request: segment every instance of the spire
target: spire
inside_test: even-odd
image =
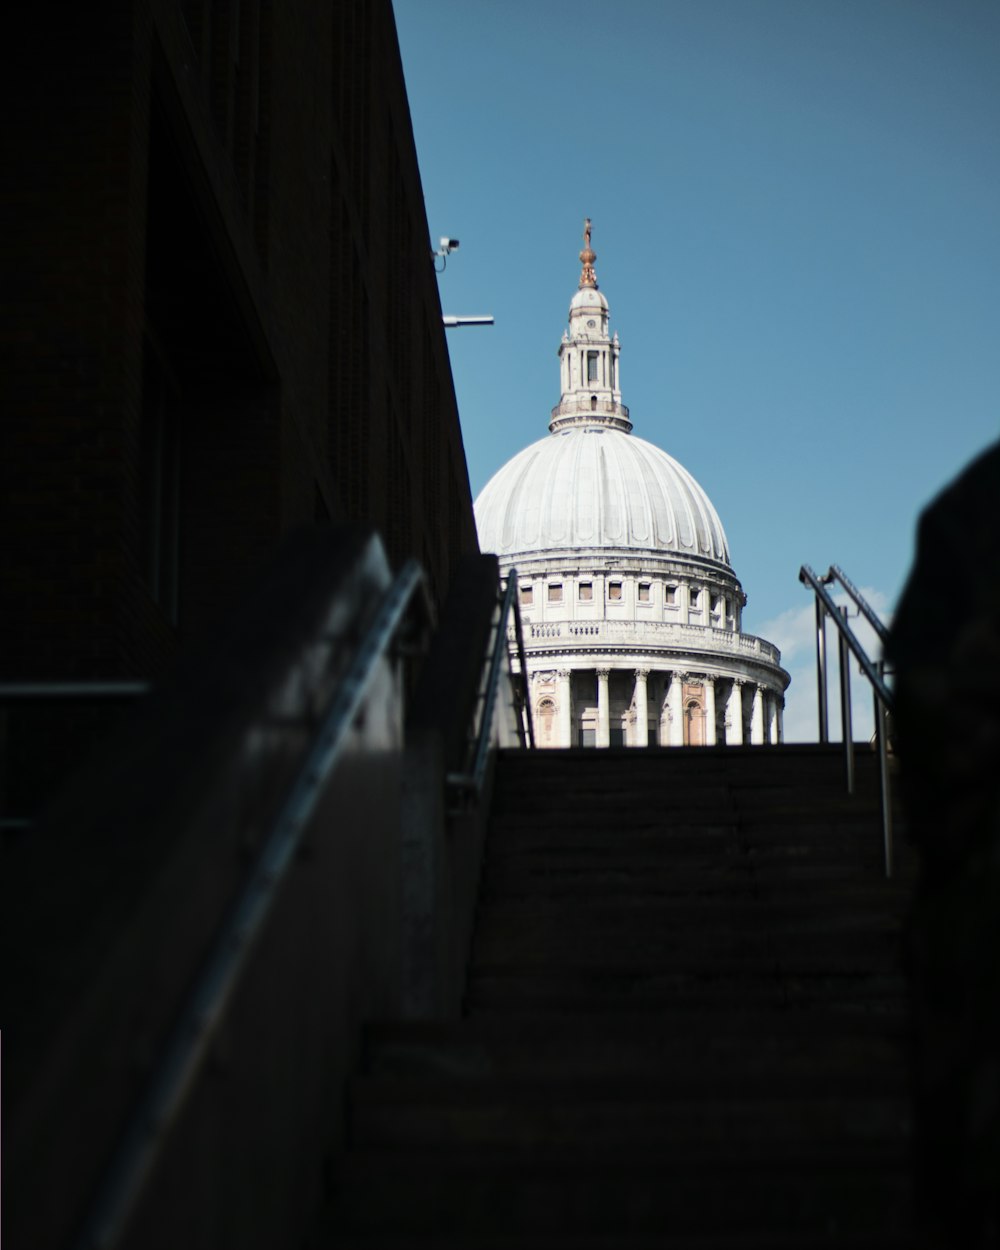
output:
[[[632,428],[627,407],[622,402],[619,374],[620,345],[617,334],[610,335],[608,325],[609,313],[607,300],[599,290],[593,265],[597,257],[591,247],[591,220],[587,218],[584,225],[584,250],[579,254],[583,267],[578,289],[570,302],[568,327],[559,346],[561,393],[560,402],[552,410],[549,428],[553,432],[575,426],[590,428],[601,427],[629,432]]]
[[[580,288],[588,287],[596,289],[598,288],[594,266],[596,255],[591,247],[591,218],[585,218],[583,237],[585,242],[585,248],[579,253],[579,258],[583,266],[579,283]]]

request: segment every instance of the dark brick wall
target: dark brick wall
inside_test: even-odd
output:
[[[3,474],[1,677],[157,677],[181,645],[199,638],[255,576],[283,533],[302,522],[360,520],[380,529],[394,564],[413,554],[427,566],[437,597],[444,596],[456,558],[476,547],[470,495],[390,0],[138,0],[22,14],[7,31],[11,65],[5,76],[2,262]]]

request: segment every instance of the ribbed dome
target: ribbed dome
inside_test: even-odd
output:
[[[481,551],[501,556],[578,548],[621,548],[680,554],[731,565],[723,526],[709,498],[687,470],[663,451],[640,438],[606,426],[596,425],[557,431],[520,452],[493,476],[474,504]]]

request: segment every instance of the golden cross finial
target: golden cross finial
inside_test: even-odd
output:
[[[588,216],[585,220],[583,234],[585,245],[579,256],[583,266],[579,286],[597,288],[597,282],[594,267],[596,256],[591,247],[591,235],[592,225],[591,220]]]

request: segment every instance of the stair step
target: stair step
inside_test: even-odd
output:
[[[493,862],[486,866],[481,889],[484,898],[494,901],[515,897],[605,898],[609,900],[705,896],[783,899],[802,899],[808,896],[829,900],[832,886],[840,889],[846,911],[851,906],[851,889],[856,882],[863,890],[878,878],[882,865],[873,861],[860,870],[856,865],[799,857],[764,855],[749,855],[700,865],[688,862],[675,869],[662,864],[649,866],[608,863],[533,864],[529,862]],[[897,912],[903,911],[904,885],[902,881],[885,895],[899,900]]]
[[[870,1010],[873,1004],[892,1006],[905,1002],[905,987],[900,977],[878,973],[840,974],[825,972],[809,977],[797,971],[782,977],[774,969],[757,971],[728,969],[706,973],[684,968],[669,970],[608,967],[597,969],[564,968],[472,971],[465,999],[471,1014],[483,1008],[555,1012],[626,1010],[662,1011],[667,1008],[703,1008],[723,1012],[736,1008],[822,1005],[840,1010]]]
[[[510,1080],[541,1083],[546,1094],[555,1098],[558,1088],[573,1087],[578,1097],[596,1097],[599,1086],[619,1071],[628,1073],[629,1095],[643,1100],[657,1090],[662,1097],[723,1097],[736,1101],[764,1088],[774,1100],[799,1100],[821,1088],[827,1096],[901,1097],[906,1093],[905,1068],[895,1050],[873,1056],[860,1050],[812,1054],[763,1051],[752,1054],[696,1054],[674,1048],[638,1053],[619,1046],[617,1055],[592,1050],[574,1054],[509,1055],[454,1046],[440,1048],[432,1054],[412,1050],[371,1057],[366,1067],[379,1080],[417,1079],[428,1097],[437,1091],[463,1101],[481,1084]]]
[[[443,1047],[472,1048],[476,1053],[573,1055],[595,1049],[597,1053],[630,1055],[678,1050],[682,1053],[746,1054],[765,1050],[783,1054],[835,1050],[867,1056],[895,1053],[905,1043],[906,1031],[887,1032],[883,1021],[860,1017],[850,1021],[819,1008],[807,1011],[789,1010],[731,1011],[729,1031],[720,1032],[715,1018],[672,1011],[655,1020],[632,1018],[625,1014],[615,1020],[596,1013],[561,1022],[522,1019],[484,1023],[465,1018],[451,1021],[374,1021],[367,1026],[365,1035],[366,1053],[372,1056],[396,1048],[436,1051]]]
[[[447,1083],[357,1080],[352,1087],[352,1138],[361,1147],[429,1149],[485,1148],[526,1150],[585,1150],[581,1143],[593,1143],[593,1151],[612,1152],[624,1148],[648,1147],[680,1161],[713,1158],[721,1148],[753,1150],[759,1156],[773,1150],[825,1163],[865,1158],[873,1163],[905,1159],[910,1132],[905,1099],[867,1092],[819,1096],[803,1094],[783,1098],[746,1091],[738,1098],[705,1091],[697,1098],[648,1082],[610,1081],[560,1084],[512,1081],[465,1083],[458,1089]]]
[[[900,930],[915,865],[911,849],[900,845],[898,878],[884,881],[874,758],[859,749],[857,794],[846,796],[839,750],[809,747],[500,753],[462,1020],[449,1022],[391,1022],[369,1026],[362,1071],[350,1088],[351,1143],[338,1177],[337,1244],[403,1250],[407,1247],[599,1250],[664,1247],[668,1250],[897,1250],[913,1245],[907,1069],[904,1058],[907,1000],[900,968]]]
[[[834,1226],[816,1233],[794,1233],[786,1236],[776,1232],[757,1234],[738,1229],[729,1236],[704,1236],[697,1232],[672,1234],[666,1243],[661,1235],[646,1236],[641,1233],[599,1235],[577,1232],[564,1236],[552,1231],[540,1237],[518,1233],[505,1237],[479,1233],[434,1233],[432,1243],[434,1250],[830,1250],[834,1246],[839,1250],[913,1250],[917,1244],[911,1233],[873,1235],[862,1232],[848,1233]],[[345,1234],[339,1230],[336,1215],[330,1215],[321,1234],[322,1238],[334,1237],[338,1250],[429,1250],[426,1238],[388,1233],[372,1236],[362,1233]]]
[[[684,970],[670,971],[609,968],[601,970],[568,968],[539,971],[535,970],[472,972],[465,1001],[471,1014],[484,1007],[528,1011],[586,1012],[631,1010],[660,1011],[668,1007],[713,1008],[718,1011],[739,1007],[782,1006],[788,999],[773,969],[739,975],[729,972],[706,977]]]
[[[651,1149],[617,1151],[613,1156],[588,1157],[587,1150],[547,1157],[541,1152],[516,1153],[469,1149],[456,1152],[426,1150],[408,1156],[392,1151],[360,1149],[352,1152],[340,1173],[340,1207],[347,1230],[360,1226],[373,1233],[401,1232],[436,1237],[489,1229],[492,1235],[535,1234],[629,1235],[633,1233],[706,1236],[760,1234],[774,1228],[816,1237],[858,1232],[900,1236],[908,1229],[911,1198],[909,1177],[900,1162],[849,1161],[811,1165],[794,1150],[784,1155],[779,1149],[762,1159],[739,1150],[714,1158],[709,1168],[700,1161],[660,1157]]]
[[[566,828],[549,820],[538,819],[515,815],[491,822],[489,855],[500,855],[538,849],[615,851],[625,856],[633,853],[662,855],[668,845],[672,855],[688,850],[705,852],[723,850],[729,843],[738,848],[735,821],[714,820],[698,825],[685,818],[682,822],[667,821],[655,816],[648,819],[631,821],[624,830],[618,823],[605,820],[593,822],[582,819]]]

